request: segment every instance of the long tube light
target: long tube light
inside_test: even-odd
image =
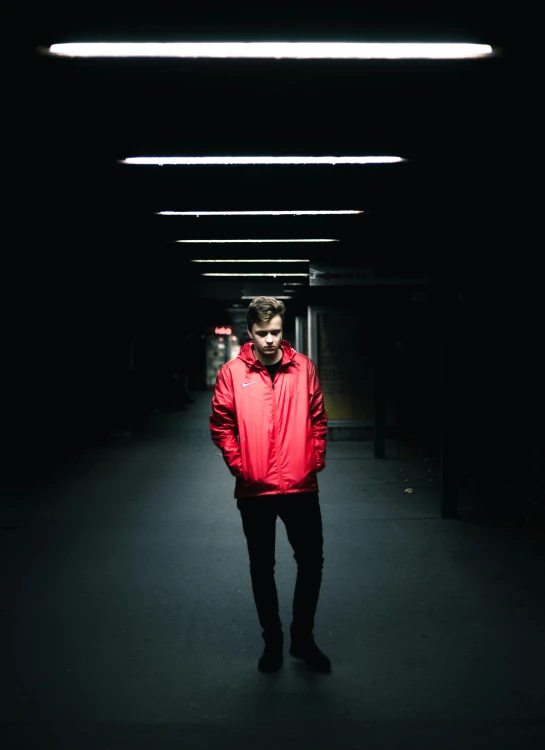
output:
[[[286,215],[335,215],[358,214],[364,213],[363,210],[310,210],[274,211],[268,211],[162,211],[156,212],[157,215],[174,216],[216,216],[269,215],[273,216]]]
[[[98,57],[219,58],[326,59],[456,59],[486,57],[493,53],[491,45],[467,43],[376,43],[354,42],[194,42],[158,42],[130,43],[86,42],[84,43],[66,43],[54,44],[38,51],[55,56],[76,57]]]
[[[196,263],[306,263],[311,261],[308,259],[192,259],[191,262]]]
[[[307,273],[230,273],[213,272],[209,273],[201,273],[202,276],[219,276],[223,277],[227,276],[231,277],[233,276],[237,277],[241,276],[250,277],[278,277],[282,276],[287,277],[307,277],[310,275]]]
[[[338,242],[338,239],[322,239],[310,238],[308,239],[207,239],[175,240],[176,243],[200,244],[204,243],[208,244],[225,243],[278,243],[315,242]]]
[[[315,164],[327,164],[331,165],[348,164],[374,164],[397,163],[407,160],[398,156],[345,156],[341,157],[329,156],[316,157],[312,156],[245,156],[185,157],[177,156],[173,157],[159,156],[157,157],[129,157],[118,161],[125,164],[136,165],[175,166],[186,165],[242,165]]]

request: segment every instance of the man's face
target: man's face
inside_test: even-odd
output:
[[[249,333],[254,345],[256,352],[256,357],[260,358],[273,362],[278,356],[280,349],[280,345],[282,338],[282,319],[280,315],[277,315],[268,322],[261,321],[253,324],[252,329]]]

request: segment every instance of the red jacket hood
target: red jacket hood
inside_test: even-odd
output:
[[[244,361],[249,369],[263,364],[255,356],[253,349],[253,341],[248,341],[243,344],[237,356]],[[283,364],[290,362],[295,362],[296,351],[287,340],[282,339],[281,344],[283,355],[281,362]]]

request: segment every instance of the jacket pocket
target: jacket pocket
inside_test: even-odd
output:
[[[239,455],[234,465],[230,468],[232,475],[238,478],[244,479],[243,463],[241,455]]]

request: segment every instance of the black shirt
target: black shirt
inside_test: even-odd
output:
[[[282,359],[280,359],[277,363],[267,366],[266,364],[265,366],[274,384],[274,378],[277,371],[282,363]]]

